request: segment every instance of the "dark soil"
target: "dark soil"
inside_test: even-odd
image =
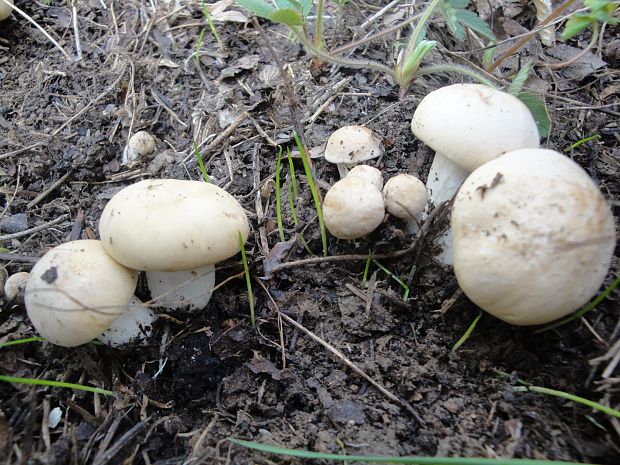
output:
[[[540,458],[604,464],[619,464],[619,422],[574,402],[513,390],[516,379],[572,393],[618,408],[620,404],[620,372],[602,373],[613,360],[602,358],[620,339],[619,296],[616,290],[585,318],[548,332],[510,326],[485,313],[469,339],[455,354],[451,349],[479,312],[461,293],[451,270],[434,263],[430,241],[418,242],[417,252],[379,262],[405,280],[415,264],[408,301],[395,281],[372,265],[374,293],[362,288],[363,258],[288,266],[266,277],[264,265],[310,258],[297,242],[285,257],[273,251],[278,239],[274,198],[275,142],[294,149],[291,108],[297,109],[309,150],[318,155],[330,132],[345,124],[365,124],[382,137],[387,154],[374,164],[387,177],[406,171],[425,179],[433,153],[410,135],[410,119],[417,104],[430,90],[463,80],[455,75],[419,78],[403,98],[385,76],[366,70],[353,70],[312,62],[281,26],[261,22],[293,82],[296,102],[289,101],[273,59],[251,22],[215,22],[226,48],[221,52],[208,31],[196,65],[196,41],[204,21],[198,2],[82,0],[76,3],[82,60],[72,64],[32,25],[17,15],[0,24],[0,176],[2,183],[2,265],[8,274],[27,270],[47,249],[74,238],[97,238],[97,220],[107,200],[120,188],[145,177],[201,179],[193,153],[192,139],[203,145],[206,168],[215,183],[229,190],[248,210],[253,230],[246,246],[254,282],[257,327],[251,327],[245,281],[233,278],[217,290],[204,312],[163,314],[148,345],[121,349],[92,344],[70,349],[38,342],[0,349],[1,374],[81,383],[115,390],[115,398],[62,389],[0,383],[0,463],[61,464],[303,463],[246,450],[225,440],[231,436],[293,448],[348,454]],[[559,49],[542,46],[536,37],[495,72],[503,80],[529,59],[536,65],[528,86],[545,94],[553,122],[551,135],[542,145],[559,151],[592,134],[600,137],[567,152],[592,175],[618,216],[620,205],[618,107],[618,28],[606,27],[599,48],[565,69],[550,69],[544,64],[568,58]],[[411,246],[413,238],[403,234],[404,224],[391,217],[365,241],[329,241],[329,255],[391,254]],[[77,54],[70,1],[53,1],[51,6],[18,0],[16,4],[52,35],[72,57]],[[493,29],[500,40],[535,27],[534,5],[490,1],[481,10],[492,8]],[[326,34],[329,49],[345,43],[382,2],[349,2],[341,19],[330,5]],[[428,60],[479,63],[483,52],[451,38],[439,24],[428,32],[444,46]],[[0,341],[35,336],[22,304],[5,302],[0,315]],[[296,211],[311,249],[319,254],[321,241],[308,186],[302,175]],[[142,128],[157,137],[156,153],[132,165],[121,165],[121,156],[129,136]],[[287,321],[280,326],[278,309],[329,344],[398,399],[392,400],[314,339]],[[384,62],[392,58],[392,35],[353,52]],[[355,37],[391,26],[409,14],[403,5],[374,21]],[[336,168],[317,156],[313,163],[322,192],[338,178]],[[217,269],[217,283],[243,271],[237,256]],[[282,196],[287,239],[295,234],[285,194],[291,179],[285,174]],[[578,53],[591,40],[588,31],[567,43]],[[56,427],[48,426],[48,412],[59,406],[63,415]],[[617,255],[604,285],[609,285],[618,271]],[[300,159],[295,159],[296,173],[304,173]],[[428,232],[427,240],[441,228],[435,224]]]

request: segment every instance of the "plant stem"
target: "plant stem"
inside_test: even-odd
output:
[[[277,156],[276,165],[275,180],[276,210],[277,224],[280,238],[281,242],[286,242],[283,226],[280,194],[281,196],[281,180],[280,174],[281,168],[282,148],[283,147],[279,146],[279,150]]]
[[[340,57],[336,57],[316,47],[300,29],[296,27],[290,27],[291,30],[299,41],[314,55],[327,61],[351,68],[362,69],[369,68],[380,72],[388,76],[393,76],[393,70],[383,64],[369,60],[349,59]]]
[[[422,37],[421,36],[426,26],[427,22],[436,8],[439,4],[441,0],[432,0],[432,2],[428,5],[424,11],[411,36],[406,50],[404,56],[405,57],[412,53],[415,48]],[[404,63],[407,60],[403,60]]]
[[[472,70],[465,66],[453,64],[446,64],[442,65],[430,65],[417,70],[414,76],[417,77],[424,75],[442,73],[458,73],[469,77],[487,86],[495,88],[495,84],[490,80]]]
[[[317,5],[316,22],[315,39],[314,44],[316,48],[320,49],[324,49],[323,32],[323,18],[324,4],[324,0],[318,0]]]

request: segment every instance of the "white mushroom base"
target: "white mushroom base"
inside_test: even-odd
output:
[[[203,309],[208,303],[211,297],[215,282],[215,272],[214,265],[209,265],[202,268],[192,270],[172,272],[150,271],[146,272],[147,283],[150,290],[153,301],[156,306],[171,309],[189,308],[191,310],[196,310]]]

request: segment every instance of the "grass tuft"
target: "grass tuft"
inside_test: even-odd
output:
[[[242,235],[240,231],[238,231],[238,236],[240,251],[241,252],[243,265],[247,288],[248,296],[248,300],[250,311],[250,315],[252,326],[255,326],[255,320],[254,301],[250,275],[249,268],[245,251],[244,243]]]

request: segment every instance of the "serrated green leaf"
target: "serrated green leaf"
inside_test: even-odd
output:
[[[263,0],[234,0],[238,5],[252,12],[257,16],[265,18],[269,18],[271,14],[275,11],[274,7]]]
[[[575,36],[580,33],[588,27],[593,22],[592,18],[588,15],[575,15],[570,18],[566,23],[565,28],[561,36],[561,40],[567,40]]]
[[[488,24],[475,13],[471,11],[462,9],[464,10],[458,9],[460,10],[456,10],[456,15],[457,21],[473,30],[479,33],[485,37],[490,40],[495,40],[495,37],[491,29]]]
[[[525,91],[518,94],[517,97],[525,104],[532,114],[537,125],[541,138],[545,138],[549,136],[551,125],[551,121],[544,99],[540,96],[534,93]]]
[[[515,96],[521,93],[522,89],[530,74],[532,67],[532,63],[528,62],[519,70],[513,79],[507,90],[508,93]]]
[[[446,0],[445,3],[448,6],[454,9],[465,9],[470,4],[470,0]]]
[[[273,11],[268,18],[275,22],[284,24],[288,26],[301,26],[305,23],[300,13],[291,8],[284,8]]]

